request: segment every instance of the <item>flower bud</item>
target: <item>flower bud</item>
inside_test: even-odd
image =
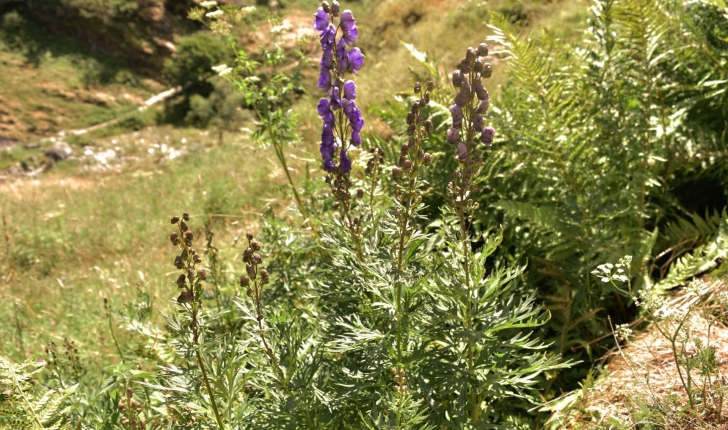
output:
[[[406,119],[406,123],[409,125],[413,124],[415,119],[415,115],[413,112],[409,112],[407,115]]]
[[[413,111],[411,112],[417,112],[421,107],[419,101],[415,101],[412,106],[411,110]]]
[[[190,231],[186,231],[185,234],[185,239],[188,240],[192,240],[194,236],[194,234]]]
[[[179,236],[177,232],[173,232],[170,237],[170,240],[173,245],[176,246],[179,244]]]
[[[190,218],[188,213],[186,212],[184,213],[183,213],[182,217],[184,221],[189,221]]]
[[[198,279],[202,280],[206,280],[206,271],[204,268],[200,268],[197,273],[197,275]]]
[[[489,107],[490,99],[491,98],[487,97],[479,103],[477,109],[477,113],[483,115],[487,113]]]
[[[178,269],[180,269],[184,267],[183,261],[182,260],[180,256],[176,256],[174,262],[175,267]]]
[[[430,100],[430,93],[428,92],[426,92],[423,97],[423,100],[422,100],[425,105],[429,104]]]
[[[478,82],[476,82],[474,90],[479,100],[482,100],[489,99],[489,95],[488,92],[484,86],[482,82],[483,81],[478,80]]]
[[[418,152],[418,159],[422,159],[423,158],[425,153],[423,149],[421,147]]]
[[[414,124],[410,124],[407,130],[408,135],[411,135],[415,133],[416,128]]]
[[[359,199],[363,198],[364,194],[364,190],[360,188],[361,189],[358,189],[356,194]]]
[[[432,81],[428,81],[426,85],[426,90],[428,91],[432,91],[434,88],[434,82]]]
[[[476,116],[473,122],[473,127],[475,131],[482,132],[485,126],[485,122],[484,118],[480,115],[476,115]]]
[[[411,160],[408,159],[404,161],[403,166],[403,170],[408,171],[411,169],[412,165],[412,164]]]
[[[481,136],[481,142],[486,145],[488,146],[492,146],[493,140],[496,133],[495,129],[489,126],[484,128],[482,133]]]
[[[266,269],[262,269],[260,272],[261,278],[261,283],[264,284],[264,285],[269,283],[270,278],[269,274]]]
[[[457,92],[455,99],[454,98],[454,103],[461,108],[466,106],[468,102],[469,97],[465,94],[464,94],[460,92],[458,94]]]
[[[180,221],[180,228],[182,232],[185,232],[189,230],[188,226],[187,225],[183,220],[181,223]]]
[[[464,74],[469,74],[471,70],[470,66],[470,62],[466,59],[468,58],[462,58],[460,63],[459,66],[460,71]]]
[[[198,255],[200,254],[195,254],[193,259],[195,263],[200,263],[202,260],[200,256]]]
[[[459,88],[461,84],[463,77],[461,70],[457,70],[453,72],[452,77],[452,85],[457,88]]]
[[[409,146],[407,143],[403,143],[401,147],[401,153],[400,151],[401,156],[402,156],[406,155],[409,150],[410,147]]]
[[[248,263],[246,266],[246,271],[248,275],[251,279],[255,279],[256,278],[256,274],[254,266],[252,264]]]
[[[186,276],[184,274],[180,274],[177,280],[176,279],[176,284],[177,284],[179,288],[183,288],[185,284],[186,280]]]
[[[247,263],[250,262],[250,257],[252,256],[253,252],[252,248],[249,247],[245,249],[243,253],[242,261]]]
[[[420,93],[421,91],[421,84],[418,82],[416,82],[414,86],[414,92],[416,93]]]
[[[463,81],[461,84],[460,89],[460,93],[461,93],[468,96],[471,94],[471,87],[470,83],[468,79],[463,79]]]
[[[254,240],[251,243],[251,248],[255,251],[260,251],[261,247],[260,243]]]
[[[479,73],[483,71],[484,65],[483,61],[479,58],[478,58],[474,61],[473,68],[474,72]]]
[[[477,52],[480,57],[484,57],[488,55],[489,49],[488,51],[488,46],[486,43],[482,43],[478,45]]]
[[[173,216],[171,219],[171,224],[175,224],[179,222],[180,218],[177,216]]]
[[[395,166],[392,170],[392,177],[394,180],[398,180],[400,179],[402,175],[402,171],[400,168],[396,167]]]
[[[429,153],[425,153],[423,159],[423,164],[426,166],[430,166],[431,164],[431,156]]]
[[[329,1],[323,1],[321,5],[321,6],[324,11],[324,12],[329,13],[331,9],[330,10],[330,6],[328,2]]]
[[[457,143],[459,138],[459,129],[455,128],[449,128],[447,131],[447,138],[446,142],[449,144],[453,145]]]
[[[252,241],[254,237],[252,233],[249,231],[246,232],[246,237],[248,241]]]
[[[337,0],[333,0],[331,7],[331,11],[334,17],[337,17],[340,11],[340,6],[338,1]]]
[[[492,74],[492,65],[489,63],[485,63],[483,70],[482,75],[484,78],[490,78]]]
[[[471,62],[476,59],[477,55],[477,53],[476,49],[470,47],[467,49],[466,58],[469,62]]]
[[[457,149],[458,151],[458,156],[461,161],[466,159],[468,154],[466,153],[468,153],[466,145],[462,142],[460,142]]]
[[[240,278],[240,286],[243,287],[248,287],[250,283],[250,279],[248,276],[244,275],[243,274]]]
[[[430,132],[433,130],[433,126],[432,121],[428,119],[424,122],[425,130],[429,132]]]
[[[340,205],[340,202],[337,201],[332,204],[333,209],[339,209]]]

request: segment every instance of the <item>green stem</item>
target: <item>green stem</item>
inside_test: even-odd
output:
[[[194,308],[192,314],[193,319],[192,323],[193,331],[193,338],[197,362],[203,377],[203,381],[210,397],[210,402],[217,422],[220,429],[224,428],[222,419],[218,410],[213,390],[210,384],[205,366],[200,352],[199,337],[199,328],[197,322],[197,315],[198,309],[196,304],[193,304]]]

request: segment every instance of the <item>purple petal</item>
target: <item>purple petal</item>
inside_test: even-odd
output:
[[[322,48],[329,49],[334,46],[336,32],[336,28],[333,24],[329,24],[326,28],[321,34],[320,41]]]
[[[319,116],[323,118],[327,116],[331,112],[330,108],[330,104],[329,100],[325,98],[321,98],[318,104],[317,108]]]
[[[494,137],[496,133],[495,129],[493,127],[489,126],[484,128],[480,139],[482,143],[488,146],[492,146]]]
[[[324,49],[323,51],[322,58],[320,64],[323,67],[325,67],[330,70],[333,64],[333,49],[329,48],[330,49]]]
[[[477,115],[473,123],[473,127],[475,131],[482,132],[485,126],[485,121],[483,117],[481,115]]]
[[[341,172],[344,174],[348,174],[351,170],[352,165],[351,164],[351,160],[350,160],[346,151],[343,147],[340,153],[340,164]]]
[[[459,138],[459,129],[455,128],[449,128],[447,131],[447,138],[446,142],[449,144],[453,145],[457,143]]]
[[[453,122],[453,125],[458,128],[460,127],[458,126],[462,123],[463,117],[463,113],[461,107],[455,104],[452,104],[449,109],[451,113]]]
[[[353,130],[351,136],[351,143],[356,147],[358,147],[361,143],[361,137],[359,131]]]
[[[347,51],[345,41],[342,39],[340,39],[337,46],[337,54],[338,66],[339,70],[343,73],[348,67],[350,58],[349,59],[349,54]]]
[[[462,142],[461,141],[458,145],[458,155],[461,160],[465,160],[467,157],[467,149],[466,145]]]
[[[340,25],[344,32],[350,31],[351,29],[356,23],[351,10],[346,10],[341,14]]]
[[[324,11],[322,7],[319,7],[316,14],[315,13],[314,29],[322,32],[326,30],[329,19],[329,14]]]
[[[319,78],[318,87],[325,90],[330,88],[331,86],[331,75],[330,70],[325,67],[322,66],[320,70],[320,74]]]
[[[351,80],[349,80],[344,83],[344,97],[349,100],[355,100],[356,98],[356,88],[355,83]]]
[[[349,68],[356,74],[357,71],[360,70],[363,64],[363,56],[359,48],[352,48],[349,52]]]
[[[343,32],[343,39],[346,43],[350,45],[357,41],[358,35],[358,29],[356,25],[354,25],[350,30],[346,31]]]

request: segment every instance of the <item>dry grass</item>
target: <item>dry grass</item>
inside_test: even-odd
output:
[[[709,411],[700,417],[689,412],[688,397],[679,377],[670,341],[660,334],[653,323],[604,357],[606,375],[583,391],[583,396],[576,404],[570,416],[562,422],[563,428],[582,429],[586,428],[613,429],[654,428],[694,429],[727,429],[728,424],[719,423],[717,411]],[[713,281],[700,290],[700,296],[682,289],[670,300],[668,308],[681,312],[693,308],[685,333],[689,333],[703,343],[703,347],[708,345],[715,348],[719,365],[718,380],[728,374],[728,327],[725,323],[726,308],[712,299],[726,292],[726,283]],[[685,353],[694,357],[698,349],[692,340],[685,344]],[[724,406],[721,416],[725,417],[728,412],[728,407]],[[702,314],[708,315],[713,321],[708,321]]]

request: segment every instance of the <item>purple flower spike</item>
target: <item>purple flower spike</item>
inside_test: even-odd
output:
[[[493,127],[489,126],[484,128],[480,139],[482,143],[488,146],[492,146],[494,137],[496,133],[496,131]]]
[[[345,149],[343,148],[342,147],[340,154],[340,164],[341,172],[344,174],[348,174],[351,170],[352,165],[347,153]]]
[[[349,67],[355,75],[359,69],[360,70],[363,64],[363,56],[359,48],[352,48],[349,52]]]
[[[344,87],[344,97],[347,99],[352,101],[356,99],[356,91],[355,93],[356,88],[355,83],[351,80],[349,80],[345,82]]]
[[[319,7],[316,14],[315,13],[314,29],[321,32],[325,31],[328,25],[329,19],[329,14],[325,12],[323,8]]]

